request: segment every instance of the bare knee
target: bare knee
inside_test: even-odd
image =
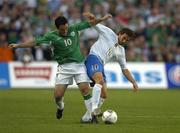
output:
[[[89,92],[89,87],[85,87],[85,88],[80,89],[81,93],[84,95],[88,94]]]
[[[67,87],[66,85],[61,86],[59,85],[55,87],[54,96],[54,97],[58,97],[62,98],[64,95],[65,91]]]
[[[88,94],[90,90],[89,85],[88,83],[81,83],[78,85],[82,95],[84,95]]]
[[[103,85],[104,83],[104,81],[102,73],[98,72],[99,73],[95,73],[93,77],[92,77],[96,84],[100,84]]]

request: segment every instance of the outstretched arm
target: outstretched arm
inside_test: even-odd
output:
[[[138,89],[138,86],[136,82],[132,76],[128,69],[123,69],[125,70],[122,70],[123,73],[126,78],[133,84],[133,89],[135,93]]]
[[[100,18],[96,18],[95,15],[89,12],[85,12],[87,13],[83,13],[83,16],[87,18],[89,23],[92,25],[90,26],[93,26],[97,24],[110,18],[112,18],[112,15],[110,14],[108,14]]]
[[[34,47],[35,45],[35,44],[34,40],[29,40],[31,41],[28,41],[24,43],[19,44],[15,44],[13,43],[8,46],[10,48],[25,48]]]

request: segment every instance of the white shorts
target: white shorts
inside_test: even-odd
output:
[[[87,75],[86,68],[84,64],[85,63],[68,63],[66,64],[58,65],[57,69],[56,80],[55,84],[57,85],[60,84],[65,84],[72,85],[73,83],[73,79],[75,80],[76,84],[78,84],[84,82],[89,82],[87,83],[91,82]]]

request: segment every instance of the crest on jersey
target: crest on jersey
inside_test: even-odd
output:
[[[75,36],[75,32],[74,31],[70,33],[71,36]]]

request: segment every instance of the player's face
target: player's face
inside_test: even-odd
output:
[[[120,44],[126,44],[130,39],[130,37],[125,33],[121,34],[119,34],[118,39]]]
[[[59,34],[63,36],[66,36],[68,31],[68,24],[64,24],[66,25],[60,25],[58,31],[59,29]]]

